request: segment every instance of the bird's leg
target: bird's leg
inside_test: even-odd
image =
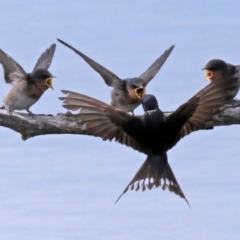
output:
[[[7,113],[10,117],[12,115],[12,111],[11,113],[10,108],[9,106],[3,106],[2,109],[6,109],[7,111]]]
[[[25,110],[30,114],[28,115],[33,117],[34,114],[28,109]]]

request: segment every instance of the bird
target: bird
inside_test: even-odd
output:
[[[54,76],[47,70],[50,66],[56,49],[56,44],[52,44],[49,48],[46,49],[44,53],[42,53],[37,62],[31,73],[26,73],[22,66],[18,63],[6,53],[0,49],[0,62],[2,65],[4,72],[4,78],[6,83],[10,83],[11,87],[4,97],[3,102],[3,106],[2,108],[7,110],[8,114],[11,115],[14,110],[26,110],[30,115],[34,115],[29,109],[33,104],[37,102],[45,91],[49,88],[53,89],[52,80]]]
[[[205,70],[205,75],[207,80],[213,81],[217,81],[219,79],[223,76],[233,75],[237,73],[239,74],[240,66],[238,65],[234,65],[227,63],[224,61],[220,59],[213,59],[209,61],[208,61],[204,68],[201,69],[204,70]],[[239,80],[235,87],[234,85],[233,88],[229,90],[229,95],[228,100],[234,99],[236,96],[239,90],[240,86],[240,77],[239,75]]]
[[[163,53],[160,57],[155,60],[147,70],[138,77],[122,79],[112,72],[101,65],[78,50],[60,39],[56,39],[61,43],[71,49],[81,57],[82,57],[84,61],[88,63],[93,69],[101,75],[105,82],[108,86],[113,88],[111,91],[111,100],[110,104],[127,112],[133,112],[135,108],[139,106],[141,102],[141,98],[146,92],[146,88],[147,84],[151,81],[161,68],[171,53],[175,45],[173,45]]]
[[[141,102],[144,112],[142,116],[134,116],[122,110],[88,96],[68,90],[61,90],[67,96],[59,98],[63,103],[63,107],[72,111],[80,111],[74,115],[79,124],[81,129],[80,134],[88,135],[102,138],[102,140],[114,140],[119,143],[123,144],[147,155],[147,158],[137,173],[122,194],[124,194],[129,188],[137,190],[142,189],[143,191],[147,188],[151,190],[153,186],[158,187],[162,185],[163,189],[168,189],[187,201],[174,175],[168,162],[167,153],[173,147],[185,136],[195,131],[202,129],[206,129],[205,123],[212,120],[212,117],[225,102],[228,95],[228,91],[238,80],[238,76],[232,75],[233,76],[222,77],[217,81],[213,81],[184,103],[169,115],[165,116],[159,107],[156,97],[150,94],[146,94],[141,98]]]

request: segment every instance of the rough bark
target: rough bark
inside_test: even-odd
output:
[[[23,140],[36,136],[50,134],[83,134],[81,129],[81,125],[78,120],[77,116],[69,112],[64,113],[60,113],[55,116],[51,115],[30,115],[25,113],[15,112],[9,116],[6,110],[0,110],[0,125],[11,129],[21,134]],[[211,122],[207,122],[204,129],[212,129],[216,126],[225,126],[235,124],[240,124],[240,100],[233,100],[226,104],[219,109],[218,113],[215,114]],[[169,114],[172,112],[166,112],[165,115]]]

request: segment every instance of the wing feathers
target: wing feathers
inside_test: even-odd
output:
[[[211,121],[213,116],[229,97],[229,90],[238,84],[238,76],[227,76],[222,78],[217,81],[213,81],[207,86],[196,94],[196,95],[188,101],[192,102],[190,100],[197,97],[199,100],[197,108],[195,110],[194,114],[190,117],[181,130],[179,136],[177,137],[178,141],[182,137],[189,134],[193,131],[206,128],[205,127],[206,122]]]
[[[140,144],[126,133],[123,131],[123,127],[126,121],[127,121],[131,118],[136,119],[140,118],[133,116],[114,107],[97,100],[84,95],[69,91],[63,90],[62,92],[68,96],[59,98],[63,101],[63,107],[64,107],[70,110],[80,110],[79,116],[79,122],[82,126],[82,131],[86,134],[100,137],[104,140],[111,140],[115,139],[115,141],[133,148],[141,152],[148,152],[149,150],[145,147]]]
[[[116,88],[121,88],[121,87],[123,84],[123,80],[121,79],[116,75],[112,72],[101,65],[92,59],[87,56],[70,45],[63,41],[59,39],[56,39],[64,45],[71,49],[81,57],[86,62],[97,72],[101,75],[107,85]]]
[[[171,53],[174,47],[174,45],[173,45],[168,49],[157,59],[154,62],[144,73],[140,75],[140,78],[142,78],[146,84],[147,85],[155,76],[161,68]]]
[[[38,60],[37,61],[37,62],[33,70],[33,71],[39,68],[46,69],[48,69],[50,66],[55,52],[56,46],[56,44],[52,44],[49,48],[46,49],[44,53],[42,53]]]
[[[18,63],[12,58],[10,56],[0,49],[0,63],[2,64],[4,72],[4,76],[6,83],[14,83],[24,81],[26,80],[26,73],[19,63]]]
[[[64,107],[71,110],[80,110],[79,116],[81,119],[81,123],[84,127],[84,132],[90,135],[102,137],[106,140],[113,140],[114,139],[120,143],[124,144],[147,154],[151,154],[152,150],[147,148],[128,135],[124,130],[126,126],[133,127],[136,134],[141,133],[144,124],[142,118],[134,116],[122,111],[119,109],[87,96],[77,93],[65,90],[63,93],[68,95],[64,98],[61,98]],[[167,117],[166,118],[164,132],[159,144],[163,144],[166,151],[173,147],[180,139],[194,131],[201,129],[205,129],[206,122],[211,121],[213,115],[224,103],[228,96],[228,92],[238,81],[238,76],[227,76],[215,82],[212,82],[185,103],[181,105],[178,109]],[[138,130],[136,131],[135,126]]]

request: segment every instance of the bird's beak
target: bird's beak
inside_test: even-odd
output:
[[[213,75],[212,71],[208,70],[205,71],[205,76],[208,81],[209,79],[212,80],[210,79],[214,76]]]
[[[146,91],[144,87],[140,87],[134,90],[137,97],[140,99],[146,94]]]
[[[49,88],[53,89],[52,81],[53,77],[50,77],[46,79],[46,84]]]

